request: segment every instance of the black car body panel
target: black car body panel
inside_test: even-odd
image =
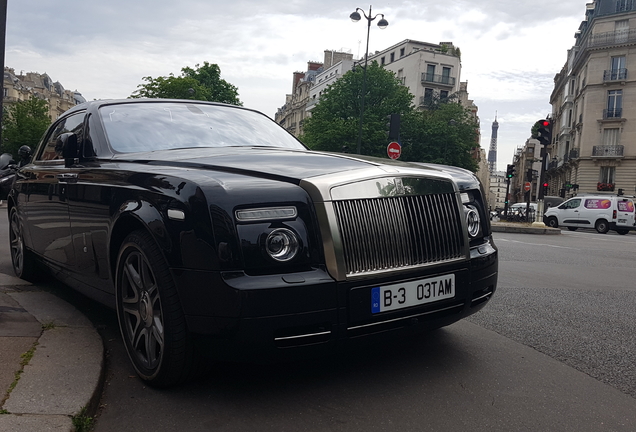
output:
[[[496,290],[498,266],[497,251],[491,236],[482,187],[473,173],[457,168],[309,151],[296,141],[282,147],[249,145],[179,148],[150,151],[118,151],[108,130],[127,120],[128,107],[164,104],[172,122],[183,105],[194,115],[210,109],[250,116],[259,114],[240,108],[197,101],[92,101],[70,110],[52,126],[29,163],[19,168],[9,199],[9,211],[15,207],[23,224],[25,247],[65,282],[89,296],[114,307],[115,299],[115,264],[125,236],[136,229],[150,233],[169,266],[190,333],[204,340],[217,357],[286,353],[291,348],[316,347],[359,338],[448,325],[481,309]],[[455,278],[453,297],[382,312],[372,312],[372,289],[451,275]],[[269,235],[278,230],[295,235],[298,243],[294,259],[277,261],[263,251]],[[465,216],[472,211],[479,216],[471,238]],[[272,209],[290,215],[268,218],[260,214]]]

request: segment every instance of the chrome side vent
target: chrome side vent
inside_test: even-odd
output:
[[[335,212],[344,250],[347,276],[360,275],[401,269],[456,260],[464,257],[464,240],[460,210],[455,195],[451,193],[344,200],[333,202]]]

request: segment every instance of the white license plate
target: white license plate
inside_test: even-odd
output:
[[[618,219],[617,223],[622,224],[626,224],[627,222],[627,220],[625,219]]]
[[[371,293],[372,313],[377,313],[405,308],[455,297],[455,274],[449,274],[436,277],[371,288]]]

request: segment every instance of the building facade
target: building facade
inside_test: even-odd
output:
[[[507,186],[505,172],[497,171],[490,172],[489,187],[489,193],[488,197],[489,209],[492,211],[500,211],[504,209],[505,205]]]
[[[42,74],[31,72],[16,74],[14,69],[5,67],[4,71],[3,88],[3,104],[5,107],[16,102],[30,99],[32,96],[48,101],[49,116],[52,121],[56,120],[63,112],[80,103],[87,102],[78,90],[74,91],[65,90],[59,81],[54,82],[46,73]]]
[[[407,86],[411,94],[415,95],[414,104],[419,108],[424,108],[436,99],[444,99],[449,96],[460,92],[460,85],[461,63],[459,49],[455,48],[452,42],[442,42],[438,44],[434,44],[407,39],[382,51],[378,51],[368,58],[369,62],[376,61],[385,68],[394,72],[403,85]]]
[[[555,85],[550,99],[553,121],[553,141],[549,152],[551,158],[546,176],[549,186],[549,195],[560,195],[566,198],[578,193],[601,193],[614,194],[621,190],[626,194],[632,195],[636,193],[636,74],[629,71],[636,71],[636,3],[631,0],[596,0],[586,5],[585,18],[575,35],[575,45],[568,51],[567,62],[555,78]]]
[[[297,72],[293,73],[292,92],[286,95],[286,102],[275,114],[274,120],[298,138],[302,133],[304,120],[311,115],[311,110],[318,101],[321,94],[328,86],[353,67],[352,54],[341,52],[325,50],[323,63],[308,61],[307,72]]]
[[[331,51],[325,51],[325,61],[321,71],[316,76],[314,83],[310,90],[309,100],[306,109],[309,113],[318,102],[322,94],[328,87],[353,68],[354,63],[352,54],[348,53],[343,53]]]
[[[524,146],[518,148],[513,158],[513,164],[516,170],[515,176],[510,181],[509,204],[520,203],[527,202],[528,194],[531,202],[536,202],[539,194],[539,175],[541,167],[541,158],[540,160],[541,145],[538,140],[530,138],[526,142]],[[526,183],[530,183],[530,190],[526,192],[525,187]]]

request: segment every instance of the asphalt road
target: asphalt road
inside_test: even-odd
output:
[[[487,307],[473,317],[437,331],[385,345],[349,351],[304,362],[268,365],[225,363],[215,364],[209,377],[171,390],[161,391],[146,387],[135,375],[121,343],[114,312],[58,284],[50,289],[75,305],[99,328],[107,349],[107,379],[94,431],[161,431],[433,431],[460,430],[483,431],[636,431],[636,291],[632,282],[636,274],[633,263],[636,252],[636,236],[564,231],[560,237],[497,233],[495,238],[500,250],[500,279],[497,294]],[[6,245],[6,221],[0,218],[0,242]],[[10,266],[7,253],[0,255],[0,269]]]
[[[603,235],[591,230],[565,231],[559,236],[541,236],[506,234],[497,234],[496,238],[500,251],[500,288],[490,305],[468,320],[535,349],[606,383],[636,398],[636,234],[621,236],[613,232]]]

